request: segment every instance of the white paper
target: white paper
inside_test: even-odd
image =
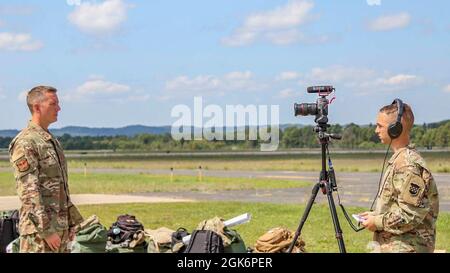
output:
[[[355,221],[362,222],[366,220],[366,218],[359,216],[361,215],[356,214],[352,214],[353,218],[357,220]]]
[[[245,223],[250,221],[251,219],[251,214],[247,213],[238,216],[226,221],[224,221],[224,225],[227,227],[231,227]],[[183,242],[186,246],[189,243],[191,236],[192,235],[189,235],[182,238]]]

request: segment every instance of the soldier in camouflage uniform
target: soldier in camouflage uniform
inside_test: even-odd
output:
[[[375,210],[371,212],[365,212],[360,215],[366,220],[361,224],[374,233],[374,240],[379,246],[378,252],[433,252],[435,247],[436,229],[436,222],[439,210],[438,191],[432,175],[421,156],[409,142],[409,135],[414,123],[414,117],[410,105],[404,104],[404,113],[401,120],[403,131],[398,138],[392,139],[387,132],[388,125],[394,122],[397,116],[397,105],[393,104],[383,107],[378,114],[376,131],[382,143],[387,144],[391,143],[394,153],[389,161],[378,191]]]
[[[60,109],[56,89],[45,86],[38,86],[28,92],[27,103],[32,115],[32,119],[26,128],[19,133],[12,141],[9,148],[10,160],[13,166],[15,175],[17,192],[21,202],[19,227],[20,237],[20,252],[68,252],[67,243],[74,238],[75,227],[83,220],[78,210],[71,201],[69,194],[67,166],[63,151],[59,142],[48,130],[48,126],[57,120],[57,116]]]

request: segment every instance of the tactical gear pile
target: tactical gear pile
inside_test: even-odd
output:
[[[134,215],[125,214],[118,216],[117,221],[112,224],[109,230],[101,224],[99,219],[95,214],[89,217],[73,229],[76,233],[75,241],[69,243],[70,253],[102,253],[106,252],[115,253],[247,253],[245,244],[239,233],[235,230],[227,228],[224,224],[223,219],[216,217],[200,222],[196,229],[191,234],[184,228],[180,227],[176,231],[163,227],[153,230],[149,229],[145,229],[142,223],[138,221]],[[0,226],[1,252],[5,252],[5,249],[8,244],[10,254],[19,252],[18,211],[16,211],[0,212],[1,219]],[[184,244],[183,239],[190,235],[189,243]]]

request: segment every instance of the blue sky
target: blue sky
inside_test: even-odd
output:
[[[55,86],[58,90],[63,111],[54,127],[73,125],[96,127],[119,127],[132,124],[155,125],[171,125],[176,119],[170,116],[174,105],[183,104],[193,107],[195,96],[202,96],[205,104],[217,104],[225,109],[225,105],[280,105],[280,123],[312,124],[313,117],[296,118],[293,114],[293,102],[315,102],[317,96],[306,93],[306,86],[330,84],[336,87],[336,98],[329,110],[330,123],[346,124],[351,122],[362,124],[374,123],[377,110],[397,97],[412,105],[418,123],[439,121],[450,118],[450,36],[449,1],[383,0],[322,1],[316,0],[239,1],[205,0],[180,1],[106,0],[10,1],[2,0],[0,6],[0,129],[18,129],[24,127],[29,116],[24,97],[25,92],[34,86],[42,84]]]

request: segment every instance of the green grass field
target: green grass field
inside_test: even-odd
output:
[[[234,178],[202,177],[201,183],[198,177],[192,176],[175,176],[171,182],[170,175],[127,174],[88,174],[85,178],[84,174],[78,173],[70,173],[69,178],[70,193],[74,194],[81,193],[101,193],[106,194],[129,193],[160,192],[193,191],[202,191],[237,190],[260,189],[289,188],[305,187],[313,184],[299,181],[285,180],[280,180],[245,178]],[[11,195],[16,195],[15,182],[12,173],[6,173],[4,172],[0,174],[0,196]]]
[[[88,168],[108,168],[127,169],[131,168],[148,169],[169,169],[172,167],[176,169],[196,169],[201,165],[203,169],[216,170],[241,170],[264,171],[276,170],[281,171],[320,171],[320,155],[302,155],[298,156],[242,156],[230,158],[226,157],[182,158],[134,158],[113,158],[109,159],[69,160],[69,167],[74,168],[84,168],[85,162]],[[385,154],[332,154],[332,158],[335,169],[340,172],[380,172]],[[432,172],[446,173],[450,173],[450,152],[443,153],[422,153],[423,156]]]
[[[225,155],[223,156],[200,156],[190,157],[186,156],[174,157],[161,157],[143,156],[127,157],[129,156],[103,158],[88,157],[84,159],[68,159],[69,168],[84,168],[86,162],[88,168],[140,169],[170,169],[171,167],[177,169],[196,169],[201,165],[203,169],[216,170],[241,170],[264,171],[276,170],[281,171],[319,171],[321,167],[320,162],[321,159],[319,154],[305,154],[303,155],[257,156],[238,155],[240,156]],[[335,154],[331,151],[332,158],[336,172],[377,172],[381,171],[384,154],[378,153],[353,153]],[[422,154],[432,172],[441,173],[450,173],[450,152],[423,152]],[[0,163],[0,167],[6,167],[10,168],[10,163],[3,159]]]
[[[85,217],[95,214],[99,216],[102,224],[108,228],[116,219],[119,214],[134,214],[144,225],[148,229],[155,229],[164,226],[175,230],[179,227],[184,227],[191,231],[203,220],[218,216],[225,219],[229,219],[244,213],[252,213],[252,220],[248,223],[234,227],[241,235],[248,246],[253,246],[259,236],[272,228],[280,226],[287,228],[292,231],[296,230],[305,207],[297,205],[254,203],[220,202],[210,202],[206,203],[187,203],[110,205],[94,206],[80,206],[80,210]],[[306,248],[308,252],[339,252],[328,206],[324,205],[314,205],[304,226],[301,238],[306,242]],[[368,252],[367,245],[371,238],[371,233],[365,230],[357,233],[350,228],[339,208],[339,216],[347,251],[353,253]],[[436,249],[450,250],[450,213],[440,213],[437,224],[437,238]],[[349,213],[362,212],[362,208],[348,208]]]

